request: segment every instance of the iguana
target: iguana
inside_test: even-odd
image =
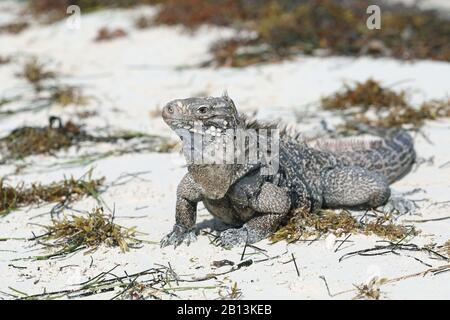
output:
[[[182,129],[194,134],[201,134],[203,139],[202,145],[205,149],[217,147],[217,138],[223,135],[226,130],[232,129],[279,128],[279,169],[274,175],[262,175],[261,171],[265,164],[261,162],[250,164],[208,164],[188,163],[188,172],[183,178],[177,188],[176,210],[176,222],[172,231],[161,240],[161,246],[188,244],[196,239],[195,228],[198,202],[202,202],[209,213],[231,227],[220,233],[217,242],[224,246],[233,246],[245,243],[255,243],[267,237],[279,228],[293,213],[295,208],[303,208],[313,213],[322,208],[345,208],[362,210],[387,205],[406,208],[401,202],[388,203],[391,195],[389,184],[399,179],[409,171],[416,158],[412,138],[407,132],[401,129],[378,130],[378,139],[337,139],[319,140],[314,143],[308,143],[302,140],[296,132],[291,132],[281,125],[268,125],[248,118],[238,113],[234,103],[228,94],[218,97],[192,98],[172,100],[163,108],[162,117],[172,130],[178,132]]]

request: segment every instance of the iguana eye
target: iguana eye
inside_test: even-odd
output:
[[[209,109],[205,106],[202,106],[198,108],[197,111],[197,112],[201,114],[206,114],[208,110]]]

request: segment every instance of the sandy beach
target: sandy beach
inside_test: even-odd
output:
[[[118,247],[101,246],[90,254],[83,250],[59,258],[40,260],[33,259],[52,250],[29,238],[46,231],[41,226],[52,223],[50,211],[56,203],[46,203],[21,207],[0,218],[0,299],[10,299],[61,291],[60,299],[72,298],[62,291],[79,289],[84,282],[113,269],[108,277],[124,277],[152,269],[156,272],[143,278],[172,276],[179,279],[161,289],[159,281],[143,298],[184,299],[212,299],[229,298],[256,299],[351,299],[359,294],[356,288],[377,279],[387,279],[380,284],[380,299],[450,299],[450,272],[433,273],[450,263],[422,250],[402,250],[369,256],[347,254],[383,244],[381,237],[355,234],[348,238],[330,235],[319,240],[293,243],[262,241],[253,247],[225,249],[211,244],[212,216],[200,205],[198,215],[200,233],[196,242],[188,246],[160,248],[159,241],[172,227],[175,215],[176,187],[186,171],[185,160],[179,151],[126,153],[84,162],[79,159],[80,154],[112,150],[110,143],[75,145],[54,155],[31,155],[21,162],[0,164],[0,174],[9,185],[38,183],[46,184],[72,176],[78,179],[92,169],[92,178],[105,177],[105,190],[100,193],[101,203],[89,196],[71,204],[72,210],[61,214],[89,211],[101,204],[108,213],[114,211],[115,222],[126,227],[136,227],[143,242],[140,247],[123,253]],[[226,90],[241,112],[253,114],[258,118],[290,122],[307,133],[320,130],[322,120],[332,123],[338,118],[334,114],[318,109],[319,98],[333,93],[347,83],[373,78],[396,91],[405,90],[415,105],[434,99],[444,99],[450,96],[450,63],[430,60],[404,61],[388,58],[354,57],[317,57],[299,56],[274,64],[259,64],[242,68],[203,68],[198,65],[210,58],[209,45],[220,39],[231,37],[235,31],[225,27],[202,27],[191,33],[178,26],[158,26],[138,31],[132,22],[143,13],[151,15],[157,11],[153,6],[129,9],[102,10],[82,16],[80,29],[70,30],[65,20],[46,25],[31,21],[30,27],[19,34],[0,34],[0,56],[12,56],[12,62],[0,66],[0,98],[23,97],[7,105],[9,109],[20,108],[32,93],[29,85],[16,75],[29,57],[38,57],[59,73],[60,83],[78,86],[90,98],[86,106],[53,106],[30,112],[22,112],[0,116],[0,137],[21,126],[45,126],[50,115],[82,123],[88,132],[101,133],[104,128],[135,131],[163,136],[176,143],[177,137],[160,117],[159,110],[171,99],[202,95],[218,96]],[[419,249],[432,244],[441,246],[450,239],[450,118],[427,122],[414,140],[419,162],[407,176],[391,186],[395,192],[408,193],[407,198],[415,201],[419,208],[415,213],[400,216],[396,222],[415,226],[421,233],[408,241]],[[0,25],[16,19],[21,7],[14,1],[1,1],[0,6]],[[124,29],[128,35],[111,41],[94,42],[98,29],[105,26]],[[121,292],[119,288],[76,298],[109,299]],[[217,266],[216,261],[230,260],[234,265]],[[92,116],[81,118],[81,112],[91,112]],[[18,171],[17,164],[27,164]],[[126,145],[127,141],[119,141],[117,145]]]

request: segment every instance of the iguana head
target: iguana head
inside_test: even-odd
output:
[[[231,184],[234,183],[236,167],[234,164],[228,164],[217,162],[213,164],[209,164],[204,161],[205,157],[211,159],[215,157],[224,147],[225,136],[238,127],[239,123],[239,117],[235,105],[226,93],[220,97],[191,98],[174,100],[170,102],[163,108],[162,115],[165,122],[183,139],[185,156],[189,157],[191,150],[198,156],[201,152],[203,162],[197,162],[195,157],[188,160],[188,170],[196,182],[203,187],[203,189],[208,196],[215,199],[222,198],[226,193]],[[193,136],[201,137],[197,141],[201,140],[200,146],[194,143],[190,144],[191,149],[186,147],[186,141],[190,141]]]
[[[227,129],[236,129],[238,122],[238,114],[234,102],[230,99],[226,93],[220,97],[189,98],[185,99],[178,99],[171,101],[163,108],[162,115],[165,122],[176,132],[179,130],[187,130],[193,133],[198,133],[210,138],[224,134]]]

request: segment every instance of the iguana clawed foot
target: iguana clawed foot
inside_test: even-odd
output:
[[[381,211],[387,214],[395,214],[397,215],[412,214],[416,213],[418,207],[413,200],[409,200],[400,195],[393,195],[384,206],[380,207]]]
[[[184,227],[179,225],[175,225],[172,231],[163,238],[160,243],[161,247],[165,247],[170,245],[174,245],[174,249],[175,248],[184,242],[187,246],[188,245],[193,242],[195,242],[197,238],[194,229],[188,229]]]
[[[247,244],[252,244],[264,239],[268,236],[267,232],[264,230],[255,229],[245,225],[240,228],[232,228],[225,230],[221,232],[217,239],[214,240],[214,243],[218,245],[223,247],[228,248],[235,246]]]
[[[247,228],[243,227],[241,228],[232,228],[222,231],[218,237],[214,242],[216,244],[220,246],[228,248],[242,244],[245,244],[248,238],[248,233]]]

